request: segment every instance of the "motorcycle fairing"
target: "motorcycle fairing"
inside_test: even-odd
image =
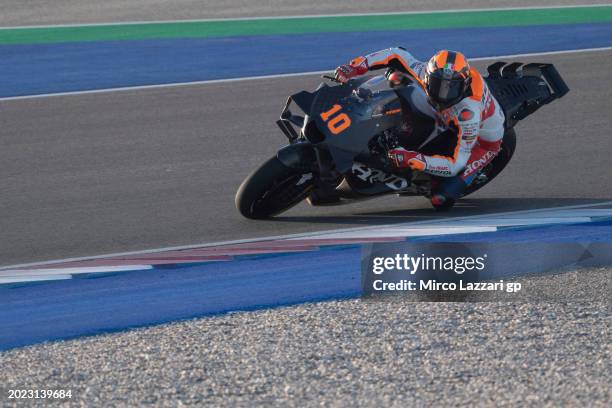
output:
[[[399,125],[401,119],[399,114],[384,114],[399,109],[396,93],[390,89],[369,93],[353,92],[359,89],[353,86],[324,86],[317,90],[308,115],[311,120],[315,121],[317,130],[324,135],[322,143],[330,152],[335,162],[337,170],[341,173],[349,171],[356,156],[369,153],[369,142],[375,135]],[[336,106],[340,106],[337,115],[345,114],[351,123],[342,131],[334,133],[330,127],[331,119],[324,114]]]

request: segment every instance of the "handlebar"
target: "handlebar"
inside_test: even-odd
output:
[[[343,83],[343,82],[338,80],[338,79],[333,76],[327,75],[325,74],[321,76],[321,78],[330,80],[330,81],[338,83]]]

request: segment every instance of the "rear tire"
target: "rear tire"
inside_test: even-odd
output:
[[[308,196],[314,185],[314,179],[302,180],[304,174],[286,166],[275,156],[266,162],[247,177],[240,186],[235,197],[235,204],[240,213],[245,217],[251,219],[265,219],[281,213],[296,205]]]

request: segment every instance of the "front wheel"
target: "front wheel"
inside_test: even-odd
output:
[[[236,207],[244,217],[252,219],[265,219],[286,211],[307,197],[314,187],[313,173],[302,173],[288,167],[279,161],[277,157],[273,157],[248,176],[239,187],[235,199]]]

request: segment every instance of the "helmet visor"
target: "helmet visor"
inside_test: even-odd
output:
[[[427,85],[427,89],[429,96],[433,101],[444,104],[445,103],[451,103],[461,98],[464,90],[464,81],[460,79],[447,79],[437,75],[430,75]]]

